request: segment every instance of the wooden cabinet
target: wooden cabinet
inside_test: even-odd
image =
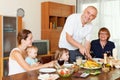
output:
[[[5,70],[7,70],[8,69],[8,64],[7,63],[8,63],[8,56],[9,56],[9,53],[8,52],[5,52],[7,50],[11,48],[8,48],[8,46],[11,46],[11,45],[7,45],[7,43],[4,42],[8,39],[5,38],[5,35],[7,35],[7,37],[9,37],[11,39],[10,37],[12,37],[11,34],[15,35],[14,37],[16,37],[17,32],[20,31],[22,29],[22,18],[21,17],[13,17],[13,16],[2,16],[2,15],[0,15],[0,80],[1,80],[1,79],[3,77],[4,74],[3,73],[5,73]],[[7,49],[3,47],[7,46]],[[15,43],[14,44],[12,43],[12,45],[16,45]],[[3,44],[5,43],[6,45]],[[6,65],[7,65],[7,68]],[[14,26],[14,27],[13,27]],[[16,34],[15,33],[16,33]],[[9,42],[9,41],[8,42]],[[11,44],[11,43],[10,44]],[[6,68],[6,69],[5,69]]]
[[[46,39],[50,41],[50,49],[51,53],[55,51],[58,47],[58,43],[60,35],[60,34],[65,23],[67,17],[71,14],[75,12],[75,6],[71,5],[69,5],[53,2],[44,2],[42,3],[41,4],[41,19],[42,17],[41,22],[42,22],[41,25],[42,23],[41,28],[42,26],[41,33],[41,39]]]

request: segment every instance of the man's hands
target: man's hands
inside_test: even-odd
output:
[[[86,55],[87,59],[92,59],[92,55],[91,57],[90,53],[87,53]]]
[[[90,42],[86,40],[85,43],[86,47],[85,47],[81,44],[75,40],[73,39],[72,35],[71,35],[66,32],[66,40],[73,46],[79,48],[79,52],[83,55],[86,55],[87,58],[92,58],[89,52],[90,48]]]
[[[89,54],[84,46],[82,46],[79,48],[79,52],[88,59],[92,59],[91,54],[90,56],[90,52]]]
[[[86,48],[84,46],[80,46],[79,51],[82,55],[85,55],[86,51]]]

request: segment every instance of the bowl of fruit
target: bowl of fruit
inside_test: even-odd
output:
[[[74,70],[70,68],[60,68],[62,69],[58,69],[57,72],[58,73],[60,77],[64,78],[68,78],[69,77],[73,74]]]

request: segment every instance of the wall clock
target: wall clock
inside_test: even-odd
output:
[[[20,8],[17,10],[17,16],[24,17],[25,13],[24,9]]]

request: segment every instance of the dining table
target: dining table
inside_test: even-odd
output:
[[[72,77],[64,78],[59,77],[57,80],[120,80],[120,69],[113,68],[113,69],[108,72],[105,72],[101,71],[101,73],[97,75],[89,75],[88,77],[84,78],[78,77],[76,77],[73,75],[77,73],[74,73],[70,76]],[[39,79],[38,78],[39,74],[40,74],[39,70],[32,70],[34,71],[30,71],[21,73],[8,76],[5,76],[1,79],[4,80],[41,80]],[[81,69],[78,70],[81,71],[86,70],[84,69],[81,68]]]

